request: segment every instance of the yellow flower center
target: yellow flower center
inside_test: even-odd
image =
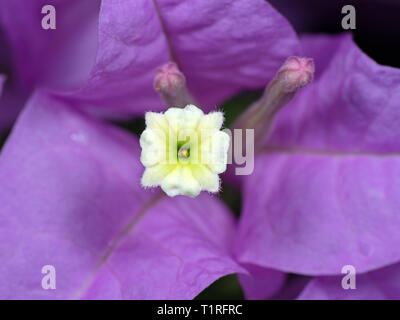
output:
[[[159,186],[170,196],[183,195],[195,197],[203,190],[210,192],[218,192],[220,183],[218,175],[226,170],[227,156],[229,145],[229,135],[221,130],[224,115],[220,112],[215,112],[205,115],[200,109],[193,105],[189,105],[182,109],[174,108],[169,109],[163,114],[150,112],[146,113],[146,130],[141,134],[140,143],[142,148],[141,161],[146,168],[141,181],[144,187],[154,187]]]

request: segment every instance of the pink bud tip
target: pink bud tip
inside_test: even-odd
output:
[[[288,58],[278,72],[277,77],[279,80],[283,82],[286,92],[294,92],[310,83],[312,81],[315,68],[313,59],[310,58],[298,57],[293,56]]]
[[[155,76],[154,81],[154,86],[155,90],[160,91],[163,93],[170,95],[175,95],[185,84],[185,77],[182,72],[181,73],[176,64],[172,62],[168,62],[158,69]]]

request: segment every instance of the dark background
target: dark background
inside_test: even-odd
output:
[[[269,2],[288,19],[299,33],[337,33],[344,32],[341,26],[341,22],[343,15],[341,12],[342,7],[346,5],[353,5],[356,10],[356,30],[350,30],[354,35],[354,39],[361,49],[376,61],[381,64],[387,65],[400,68],[400,0],[290,0],[270,0]]]

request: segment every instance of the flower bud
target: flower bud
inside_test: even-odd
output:
[[[190,94],[187,88],[186,84],[186,80],[184,75],[178,68],[176,64],[172,62],[168,62],[158,69],[155,76],[154,81],[154,87],[156,91],[160,93],[161,97],[165,104],[169,107],[180,107],[182,108],[189,104],[194,104],[194,98]]]
[[[312,81],[315,69],[313,60],[309,58],[289,57],[282,66],[278,72],[276,77],[281,81],[284,87],[284,92],[294,92],[303,87],[304,87]]]

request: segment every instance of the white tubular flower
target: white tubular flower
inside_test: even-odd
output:
[[[142,148],[141,161],[146,168],[141,181],[144,187],[154,187],[161,186],[162,190],[169,196],[183,195],[195,197],[203,190],[214,193],[219,191],[220,183],[219,174],[226,170],[228,152],[230,141],[229,135],[224,132],[220,131],[223,121],[223,112],[215,112],[205,115],[200,109],[193,105],[188,105],[184,108],[170,108],[164,113],[147,112],[145,116],[146,122],[146,127],[140,138],[140,144]]]

